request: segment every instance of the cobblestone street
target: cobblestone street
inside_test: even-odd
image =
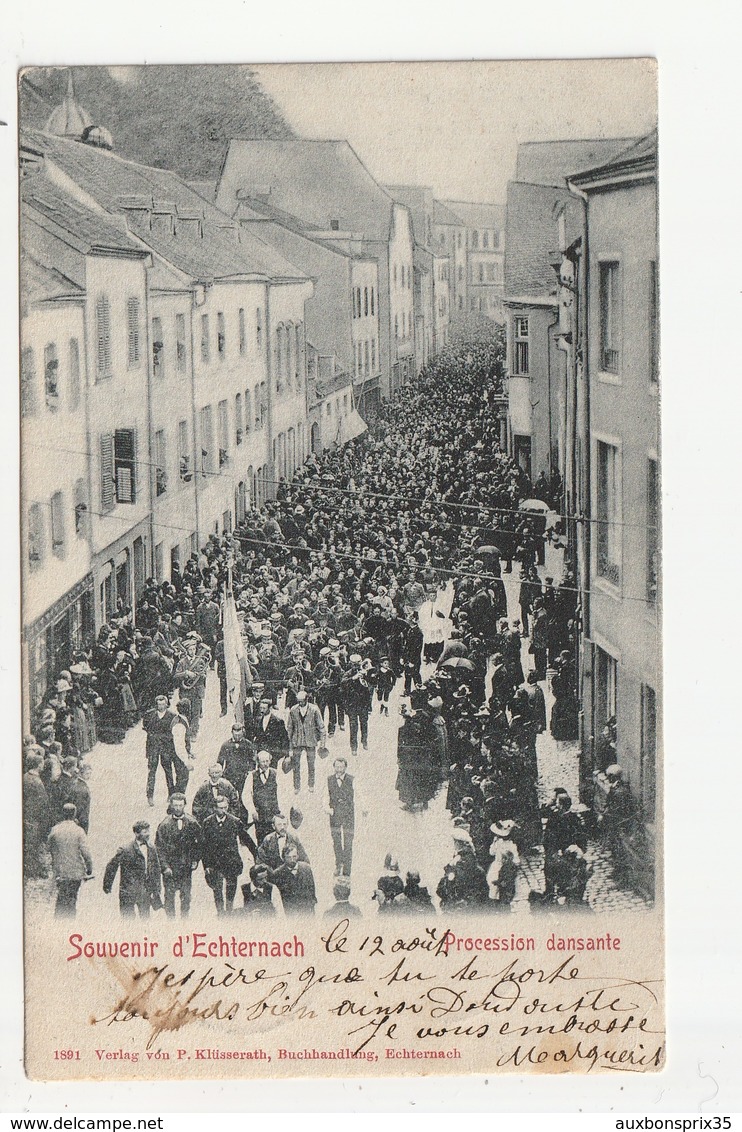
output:
[[[418,869],[424,884],[434,893],[443,869],[452,856],[451,821],[445,806],[444,787],[425,812],[412,813],[401,810],[395,787],[397,771],[396,751],[402,684],[399,680],[390,700],[390,716],[380,716],[377,703],[369,725],[369,749],[350,759],[348,733],[339,730],[328,741],[330,756],[324,763],[318,760],[316,791],[309,793],[304,775],[300,795],[295,797],[290,776],[280,774],[280,801],[287,814],[292,805],[300,808],[304,818],[298,834],[310,857],[317,882],[318,912],[332,904],[333,871],[328,820],[324,810],[324,784],[335,754],[348,755],[365,812],[357,826],[354,852],[352,900],[369,915],[377,914],[372,897],[388,851],[398,857],[402,870]],[[144,754],[145,738],[141,726],[135,726],[118,747],[99,743],[87,758],[92,796],[90,842],[97,876],[81,890],[77,916],[83,922],[117,914],[116,897],[103,894],[101,886],[104,866],[119,845],[129,841],[132,822],[143,818],[152,821],[153,830],[166,813],[165,779],[158,777],[154,809],[148,808],[145,796],[146,761]],[[537,739],[539,799],[542,804],[549,800],[555,786],[565,787],[575,802],[579,799],[578,744],[554,740],[548,730]],[[632,891],[617,886],[613,879],[610,852],[596,839],[591,839],[587,855],[593,871],[585,896],[594,912],[642,910],[648,902]],[[207,771],[230,732],[230,720],[220,716],[217,674],[209,672],[204,717],[195,747],[196,757],[189,788],[189,799],[207,777]],[[543,890],[543,854],[535,851],[523,859],[512,909],[527,913],[529,890]],[[53,883],[28,880],[26,890],[30,910],[48,916],[53,905]],[[193,888],[192,916],[206,919],[215,915],[212,897],[199,868]],[[504,576],[511,620],[518,614],[518,570]],[[561,553],[549,547],[541,575],[561,576]],[[524,671],[531,667],[527,639],[521,647]],[[552,703],[548,679],[542,685],[546,696],[548,720]],[[251,858],[243,849],[245,867],[241,881],[246,881]],[[424,677],[433,673],[428,665]]]

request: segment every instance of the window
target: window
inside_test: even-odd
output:
[[[515,316],[514,321],[513,375],[518,376],[529,376],[529,319],[525,317]]]
[[[181,482],[190,482],[192,478],[191,459],[191,455],[189,439],[189,430],[187,420],[180,420],[178,428],[179,474]]]
[[[219,456],[219,468],[226,466],[229,460],[229,425],[228,402],[225,400],[221,400],[218,405]]]
[[[458,239],[457,237],[458,248],[461,249],[463,244],[463,234],[461,230],[459,230],[457,235]]]
[[[646,546],[647,551],[646,574],[646,589],[647,601],[652,605],[656,604],[658,585],[659,555],[659,500],[658,467],[657,460],[648,457],[647,464]]]
[[[87,498],[87,489],[85,480],[81,478],[76,479],[74,497],[74,512],[75,532],[78,537],[84,537],[87,533],[87,515],[88,511]]]
[[[43,564],[45,550],[44,541],[44,516],[43,509],[39,503],[32,503],[28,510],[28,556],[29,570],[33,572],[41,568]]]
[[[130,297],[127,301],[127,365],[129,369],[139,367],[141,356],[140,327],[140,303],[138,298]]]
[[[482,235],[482,248],[489,248],[489,233],[485,230]]]
[[[20,404],[22,416],[30,416],[35,414],[37,410],[36,397],[36,385],[35,356],[32,347],[27,347],[22,350],[21,359],[21,371]]]
[[[246,351],[246,329],[245,312],[244,308],[240,308],[238,312],[239,353],[242,357]]]
[[[495,281],[496,275],[496,269],[494,264],[488,264],[488,281]]]
[[[459,265],[458,270],[458,280],[459,282],[463,282],[464,277],[464,273],[463,266]]]
[[[340,231],[340,224],[339,219],[335,218],[331,218],[330,223],[330,231]]]
[[[658,384],[659,376],[659,304],[658,281],[657,263],[654,259],[650,262],[649,299],[649,348],[650,382],[654,385]]]
[[[348,395],[344,393],[343,398],[343,413],[346,417],[348,413]]]
[[[257,347],[261,349],[262,343],[262,338],[263,328],[262,319],[263,317],[262,312],[262,308],[256,308],[256,339]]]
[[[72,338],[69,342],[69,410],[74,411],[79,408],[81,392],[80,353],[78,339]]]
[[[235,432],[236,446],[241,446],[243,438],[242,394],[238,392],[235,397]]]
[[[617,712],[618,668],[616,659],[600,647],[596,646],[596,708],[595,735],[599,734],[611,718],[615,720]]]
[[[176,366],[179,373],[186,373],[187,363],[186,326],[185,314],[176,314],[175,318],[176,338]]]
[[[357,318],[356,297],[356,292],[355,288],[351,288],[352,306],[352,317],[353,319]]]
[[[395,337],[399,339],[399,320],[398,315],[395,315],[394,325],[395,327]]]
[[[114,449],[116,502],[132,504],[136,503],[136,433],[134,429],[119,429],[114,432]]]
[[[372,286],[370,290],[370,312],[373,317],[375,314],[375,288]]]
[[[213,413],[212,406],[205,406],[200,411],[201,458],[201,472],[204,477],[214,470]]]
[[[396,264],[395,263],[393,270],[393,279],[395,287],[397,286],[398,280],[398,269]]]
[[[600,366],[603,371],[612,374],[618,374],[620,370],[620,354],[619,341],[621,313],[620,308],[620,287],[619,264],[615,262],[601,262],[599,266],[600,335]]]
[[[152,358],[153,376],[157,378],[164,378],[165,361],[162,318],[158,317],[153,317],[152,322]]]
[[[364,371],[367,376],[370,371],[370,345],[368,340],[364,344]]]
[[[253,423],[252,410],[252,401],[250,391],[246,389],[244,395],[244,434],[250,432]]]
[[[167,489],[166,443],[164,430],[157,430],[154,435],[154,454],[156,485],[156,496],[158,497],[164,494]]]
[[[479,245],[478,235],[478,231],[472,231],[471,236],[471,248],[477,249]]]
[[[368,289],[366,286],[364,289],[364,314],[366,317],[369,313],[369,294]]]
[[[63,559],[65,554],[64,509],[63,496],[61,492],[56,492],[51,498],[50,504],[51,516],[52,553],[59,559]]]
[[[116,500],[115,485],[114,454],[114,439],[111,433],[101,434],[100,441],[101,496],[101,511],[106,512],[112,510]]]
[[[372,338],[371,343],[371,362],[372,372],[375,372],[376,368],[376,340]]]
[[[478,277],[480,283],[484,282],[484,266],[481,262],[478,266]]]
[[[295,378],[297,389],[301,386],[304,364],[304,351],[303,324],[300,323],[295,326],[295,352],[294,356],[295,368]]]
[[[45,401],[48,408],[54,410],[59,406],[59,364],[56,345],[51,343],[44,348],[44,367]]]
[[[206,313],[201,316],[201,342],[200,346],[201,354],[201,360],[208,363],[210,355],[209,332],[209,317]]]
[[[597,441],[597,574],[615,586],[620,586],[620,544],[619,511],[620,505],[619,482],[619,456],[617,448],[612,444]]]
[[[219,359],[223,361],[226,356],[226,334],[225,317],[223,312],[217,312],[217,343]]]
[[[649,821],[654,820],[656,801],[656,760],[657,726],[656,694],[651,686],[643,684],[641,690],[641,739],[640,762],[640,787],[643,815]]]
[[[262,424],[262,400],[264,393],[264,383],[255,384],[254,398],[255,420],[255,427],[260,428]]]

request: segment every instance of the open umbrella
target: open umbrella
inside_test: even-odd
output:
[[[487,545],[479,546],[474,548],[474,553],[478,555],[493,556],[501,556],[502,552],[497,546],[489,544]]]
[[[475,671],[475,666],[473,662],[465,657],[459,656],[452,656],[442,662],[441,666],[447,668],[461,668],[471,671]]]
[[[524,511],[531,511],[546,514],[550,509],[549,505],[543,501],[536,499],[529,499],[521,502],[519,506],[519,510]]]

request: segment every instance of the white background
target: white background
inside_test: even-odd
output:
[[[203,6],[135,0],[119,5],[40,0],[14,1],[0,32],[0,131],[0,223],[2,264],[0,422],[0,529],[3,534],[0,616],[0,707],[2,711],[3,837],[0,1038],[3,1110],[16,1112],[337,1111],[420,1111],[720,1113],[742,1109],[742,1017],[740,1010],[740,713],[739,514],[741,278],[740,241],[740,5],[722,0],[606,3],[576,0],[423,3],[365,0],[256,4],[225,0]],[[277,61],[624,56],[656,55],[660,78],[662,344],[666,687],[665,726],[669,1063],[662,1075],[573,1078],[508,1077],[278,1083],[41,1085],[24,1080],[21,1059],[22,1016],[18,547],[16,144],[15,123],[16,71],[20,64]]]

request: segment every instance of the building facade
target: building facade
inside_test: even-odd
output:
[[[570,178],[570,187],[585,205],[586,244],[580,268],[581,286],[582,405],[578,406],[582,507],[588,521],[580,524],[584,582],[583,611],[582,690],[584,709],[582,772],[584,790],[588,794],[599,766],[601,733],[615,719],[618,757],[641,823],[626,845],[636,878],[651,890],[656,843],[657,793],[661,775],[658,757],[661,709],[659,534],[660,526],[658,260],[656,135],[649,135],[603,165]]]
[[[248,509],[273,496],[281,479],[291,477],[310,451],[315,394],[307,386],[305,307],[313,292],[313,281],[278,252],[199,197],[175,175],[118,159],[106,131],[95,129],[87,141],[34,130],[22,139],[22,346],[23,428],[24,646],[31,700],[42,697],[48,676],[67,666],[73,653],[121,608],[134,611],[147,577],[170,578],[210,535],[229,532]],[[52,460],[38,453],[65,454]]]
[[[491,203],[478,203],[446,200],[442,202],[445,207],[460,218],[465,227],[466,265],[466,309],[471,313],[478,313],[498,323],[503,323],[503,309],[502,302],[504,290],[505,209],[502,205]],[[455,263],[458,278],[458,264]]]
[[[331,247],[352,248],[362,259],[375,261],[377,268],[379,391],[385,398],[415,374],[413,286],[413,237],[410,211],[379,186],[348,142],[289,139],[278,141],[232,140],[220,173],[216,196],[217,206],[231,216],[239,215],[241,201],[263,199],[276,216],[280,212],[298,221],[304,234]],[[352,317],[352,294],[346,294],[347,316]],[[374,338],[363,336],[365,374],[365,342]]]

